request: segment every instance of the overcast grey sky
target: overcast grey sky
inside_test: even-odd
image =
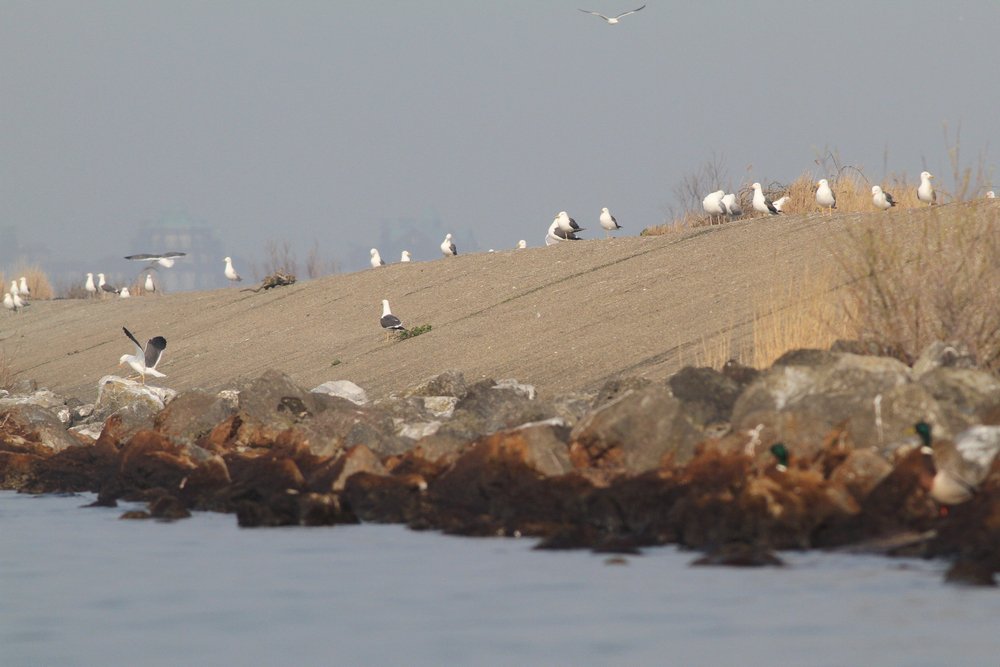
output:
[[[887,150],[889,171],[916,174],[925,166],[951,186],[942,125],[961,126],[962,157],[970,163],[989,149],[999,124],[1000,2],[992,0],[888,2],[726,1],[689,2],[650,0],[646,9],[613,26],[576,10],[581,7],[612,14],[636,7],[642,0],[352,1],[93,0],[89,2],[0,0],[0,229],[16,224],[21,244],[53,264],[76,256],[109,257],[156,249],[131,247],[135,228],[177,211],[214,226],[237,262],[260,258],[266,241],[288,239],[302,258],[315,238],[325,257],[339,259],[346,270],[364,265],[382,224],[404,219],[438,220],[463,250],[512,247],[521,237],[538,246],[555,213],[565,209],[597,237],[600,206],[609,206],[629,235],[665,220],[677,181],[718,155],[729,167],[730,187],[753,181],[789,180],[816,167],[814,160],[826,147],[880,179]],[[434,245],[412,249],[416,260],[438,258],[436,228]]]

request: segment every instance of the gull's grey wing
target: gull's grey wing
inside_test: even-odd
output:
[[[147,368],[153,368],[157,365],[166,346],[166,339],[161,336],[157,336],[148,340],[145,350],[144,357],[144,363]]]
[[[153,260],[161,257],[158,255],[147,253],[141,253],[123,257],[128,260],[144,261],[147,260]]]
[[[381,317],[380,322],[381,327],[385,329],[396,329],[398,330],[405,329],[402,324],[399,318],[392,314],[388,314]]]
[[[618,15],[618,16],[614,18],[621,18],[628,15],[635,13],[645,8],[647,6],[644,4],[638,8],[633,10],[628,11]]]
[[[179,257],[186,256],[185,252],[172,251],[172,252],[163,253],[162,257],[167,258]]]

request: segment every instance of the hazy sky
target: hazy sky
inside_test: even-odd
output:
[[[613,26],[576,10],[581,7],[612,14],[636,7],[642,0],[354,1],[92,0],[88,1],[0,0],[0,228],[17,224],[20,242],[54,263],[82,255],[109,257],[156,249],[131,247],[135,228],[177,211],[214,226],[237,262],[261,257],[267,240],[289,240],[302,258],[314,240],[346,269],[363,266],[383,224],[403,219],[438,220],[465,251],[473,235],[480,248],[511,248],[521,237],[538,246],[555,213],[564,208],[596,237],[600,206],[609,206],[629,235],[666,219],[676,183],[716,155],[729,167],[729,188],[753,181],[789,180],[816,167],[814,159],[828,147],[878,180],[888,153],[888,171],[915,174],[927,165],[945,189],[952,185],[942,126],[960,127],[963,161],[973,164],[984,151],[989,168],[996,164],[988,145],[1000,126],[1000,3],[995,0],[887,2],[725,1],[690,2],[649,0],[647,8]],[[438,258],[436,230],[433,245],[411,249],[416,259]]]

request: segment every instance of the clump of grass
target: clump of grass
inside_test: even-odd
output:
[[[7,291],[10,286],[10,281],[15,280],[19,281],[21,276],[25,277],[30,293],[30,300],[48,300],[54,298],[54,290],[45,272],[38,265],[24,265],[18,264],[9,272],[0,273],[0,284],[4,288],[0,291]]]
[[[996,306],[994,286],[1000,284],[1000,218],[994,207],[935,208],[932,215],[894,225],[863,224],[849,231],[847,243],[836,255],[848,278],[851,302],[848,312],[860,337],[897,352],[906,361],[913,361],[926,345],[936,340],[964,342],[975,352],[981,366],[1000,371],[1000,309]]]
[[[428,324],[420,325],[401,331],[397,336],[398,340],[404,340],[418,336],[431,330],[432,326]]]
[[[20,373],[13,368],[13,356],[8,354],[6,349],[0,348],[0,389],[11,391],[14,386],[19,379]]]

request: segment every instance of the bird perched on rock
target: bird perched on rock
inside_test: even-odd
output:
[[[836,197],[829,184],[827,179],[819,179],[818,186],[815,195],[816,202],[821,208],[825,208],[830,214],[836,207]]]
[[[149,339],[144,348],[127,328],[122,327],[123,333],[134,343],[137,353],[133,355],[125,354],[120,357],[119,366],[127,364],[140,376],[143,384],[145,384],[145,376],[150,375],[154,377],[167,377],[162,373],[156,369],[168,342],[163,336],[157,336]]]
[[[84,288],[88,295],[89,296],[94,296],[97,292],[97,288],[94,281],[93,273],[88,272],[86,275],[87,276]]]
[[[185,252],[169,252],[165,253],[159,254],[144,253],[126,256],[125,259],[133,261],[143,261],[148,262],[151,269],[155,264],[168,269],[174,265],[176,258],[186,256]]]
[[[411,253],[407,250],[403,250],[401,254],[400,262],[406,263],[411,262]]]
[[[726,213],[731,217],[737,217],[742,215],[742,210],[735,193],[728,193],[723,196],[721,200],[722,205]]]
[[[569,216],[566,211],[560,211],[555,218],[559,228],[567,237],[578,233],[584,231],[584,228],[581,228],[574,219]]]
[[[440,249],[444,256],[457,256],[457,248],[452,239],[452,233],[447,233],[443,241],[440,245]]]
[[[704,211],[713,218],[717,218],[726,214],[726,210],[722,202],[722,200],[725,194],[724,190],[717,190],[705,196],[702,202]]]
[[[930,490],[930,496],[943,505],[953,505],[963,503],[971,499],[981,483],[985,480],[1000,449],[1000,426],[973,425],[960,433],[952,441],[932,438],[932,425],[922,420],[913,427],[920,437],[924,453],[932,456],[936,470]]]
[[[887,210],[897,204],[891,194],[882,190],[881,186],[875,185],[872,188],[872,199],[875,206],[882,210]]]
[[[935,177],[927,171],[923,171],[920,175],[921,182],[917,189],[917,196],[920,201],[928,204],[932,204],[936,203],[936,193],[930,181]]]
[[[227,256],[224,259],[225,264],[224,275],[230,282],[240,282],[242,279],[233,266],[231,257]]]
[[[780,212],[763,192],[759,182],[754,182],[751,186],[754,191],[752,202],[753,207],[756,211],[773,215],[779,214]]]
[[[384,261],[381,257],[379,251],[375,248],[370,249],[370,263],[373,268],[377,268],[385,265]]]
[[[400,319],[391,313],[388,300],[382,299],[382,306],[383,308],[380,320],[380,325],[386,333],[387,340],[392,332],[403,331],[407,330],[402,324]]]
[[[599,222],[601,226],[606,232],[606,237],[610,237],[610,233],[621,228],[616,219],[609,211],[608,207],[602,207]]]

